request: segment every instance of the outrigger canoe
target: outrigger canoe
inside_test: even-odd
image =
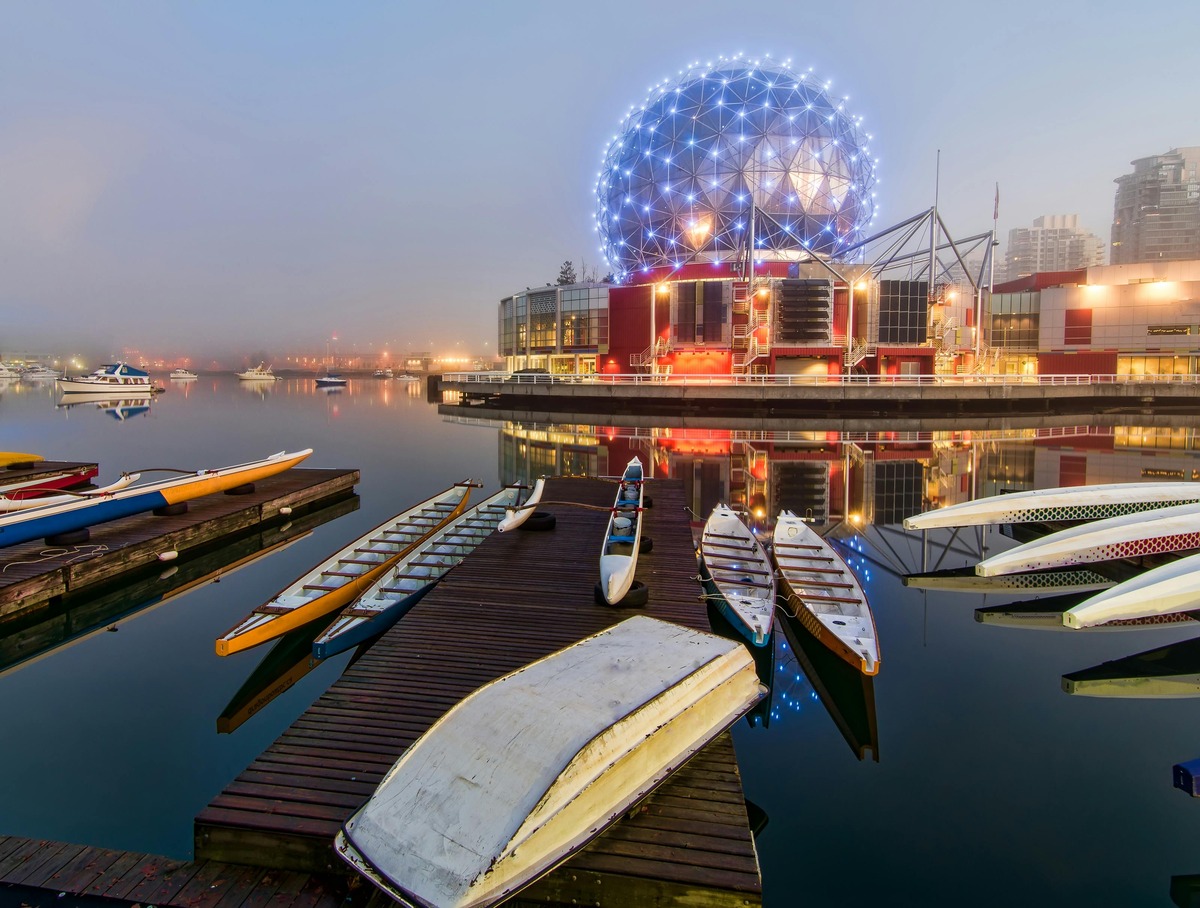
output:
[[[1147,571],[1092,597],[1064,612],[1062,622],[1066,628],[1087,628],[1117,620],[1137,619],[1200,610],[1200,554],[1187,556]]]
[[[937,509],[905,518],[903,525],[908,530],[1039,522],[1088,521],[1114,517],[1182,504],[1200,501],[1200,482],[1138,482],[1043,489],[1001,494]]]
[[[32,475],[25,474],[23,478],[0,477],[0,510],[13,509],[2,506],[9,502],[33,500],[37,503],[46,503],[42,497],[48,493],[85,485],[98,474],[96,465],[81,463],[70,465],[65,465],[56,469],[43,469]],[[26,465],[31,468],[41,458],[34,455],[15,455],[35,458],[34,460],[14,461],[17,465]],[[13,471],[12,465],[5,468]],[[22,474],[14,473],[16,477]]]
[[[520,503],[521,487],[509,486],[455,518],[383,573],[369,589],[339,614],[328,628],[313,641],[311,652],[316,659],[323,659],[375,638],[393,625],[425,596],[442,578],[494,532],[507,511]]]
[[[545,477],[539,477],[536,481],[529,497],[518,507],[507,509],[505,515],[496,528],[498,532],[503,533],[520,527],[533,513],[543,494],[545,483]]]
[[[772,631],[776,592],[776,585],[773,567],[765,550],[755,535],[736,513],[723,504],[718,504],[707,519],[703,530],[699,560],[700,580],[708,597],[740,633],[756,646],[767,646]]]
[[[404,752],[363,807],[346,821],[334,844],[339,855],[391,897],[421,908],[485,908],[508,898],[578,851],[626,813],[766,695],[750,652],[738,641],[638,615],[483,686],[446,713]]]
[[[284,472],[310,455],[312,448],[292,453],[281,452],[261,460],[212,470],[204,470],[144,485],[133,485],[95,496],[72,496],[72,500],[14,512],[0,517],[0,547],[68,533],[102,523],[224,491]]]
[[[249,649],[341,608],[360,596],[400,560],[433,534],[462,513],[466,506],[472,486],[470,482],[461,482],[391,518],[352,542],[295,581],[267,602],[259,606],[215,642],[216,653],[223,656]]]
[[[93,497],[102,497],[128,487],[140,479],[140,473],[124,474],[113,483],[100,488],[52,495],[41,494],[36,497],[22,497],[20,493],[0,496],[0,512],[5,512],[23,510],[50,505],[56,505]]]
[[[1018,546],[980,562],[975,573],[984,576],[1063,567],[1080,564],[1200,549],[1200,503],[1192,503],[1115,517],[1075,526]]]
[[[840,658],[867,675],[876,675],[879,669],[879,655],[876,629],[867,599],[856,576],[837,552],[827,542],[791,511],[785,510],[778,516],[773,535],[772,557],[778,569],[780,590],[793,613],[810,633]]]
[[[619,605],[632,587],[641,540],[644,482],[643,468],[639,457],[634,457],[627,465],[619,483],[615,499],[606,529],[599,562],[599,578],[598,589],[604,601],[611,605]]]

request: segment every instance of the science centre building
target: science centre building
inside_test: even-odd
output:
[[[595,189],[595,227],[609,272],[607,281],[526,289],[500,301],[498,346],[510,369],[545,369],[549,372],[676,375],[801,374],[837,375],[846,372],[929,373],[943,349],[931,342],[930,327],[970,322],[973,293],[963,293],[955,315],[948,276],[929,282],[929,242],[922,256],[887,263],[902,272],[886,279],[866,254],[877,213],[877,162],[861,120],[811,72],[797,72],[787,63],[737,57],[691,66],[655,87],[641,104],[631,108],[604,151]]]

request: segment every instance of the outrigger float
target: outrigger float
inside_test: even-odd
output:
[[[98,490],[96,495],[62,496],[70,500],[19,510],[0,517],[0,547],[83,531],[95,525],[152,510],[175,507],[195,498],[230,490],[288,470],[313,453],[311,448],[292,453],[281,452],[261,460],[213,470],[204,470],[140,486],[135,483],[141,474],[130,474],[117,483],[118,489]]]

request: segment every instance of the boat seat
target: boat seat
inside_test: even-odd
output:
[[[266,603],[254,609],[254,614],[277,615],[285,615],[293,613],[294,609],[289,607]]]
[[[823,596],[807,594],[795,593],[796,597],[802,600],[809,600],[817,602],[846,603],[859,603],[860,599],[854,598],[827,596]]]
[[[764,576],[771,576],[771,572],[759,570],[747,567],[745,568],[738,567],[734,568],[728,565],[713,564],[715,570],[732,570],[739,574],[744,574]]]
[[[727,543],[712,542],[704,543],[704,547],[713,548],[719,548],[740,551],[755,551],[757,547],[752,545],[745,544],[741,545],[735,545]]]
[[[845,570],[838,568],[823,568],[804,566],[785,566],[781,564],[781,570],[792,570],[806,574],[823,574],[843,576],[847,573]],[[832,561],[832,559],[824,559],[828,561]]]
[[[322,576],[331,576],[353,578],[360,578],[365,576],[369,572],[353,571],[329,570],[324,570],[320,572]],[[382,563],[378,563],[378,566],[382,566]]]
[[[343,584],[332,585],[324,584],[305,584],[301,589],[308,590],[313,590],[325,592],[333,592],[342,589]]]
[[[712,572],[712,579],[718,582],[764,589],[770,589],[773,584],[759,582],[752,579],[745,579],[740,574],[736,575],[731,575],[723,574],[719,576],[714,572]]]
[[[339,559],[339,563],[349,564],[370,565],[378,565],[382,563],[382,561],[370,559],[346,558]]]
[[[829,589],[853,589],[855,585],[850,583],[815,581],[808,581],[796,578],[797,579],[788,578],[793,586],[810,587]]]
[[[806,562],[835,563],[834,557],[808,556],[784,556],[776,556],[776,560],[781,562],[786,559],[794,561],[799,558]],[[796,566],[797,569],[810,570],[809,568],[805,567]],[[837,573],[845,573],[841,570],[838,570]]]
[[[744,543],[746,542],[746,537],[737,535],[716,533],[705,533],[705,537],[710,538],[731,539],[740,541]]]
[[[340,617],[345,618],[345,617],[369,619],[377,616],[381,613],[378,609],[374,609],[358,606],[353,606],[346,609],[340,613]]]
[[[613,535],[609,537],[609,541],[616,543],[627,543],[632,544],[635,540],[635,536],[621,536]]]
[[[775,548],[797,549],[814,550],[819,551],[823,549],[823,547],[819,545],[807,544],[798,544],[777,542],[773,544]]]

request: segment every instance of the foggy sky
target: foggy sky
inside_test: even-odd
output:
[[[937,151],[941,152],[939,207],[950,231],[960,237],[989,230],[998,182],[1001,255],[1010,229],[1044,214],[1080,214],[1081,225],[1108,240],[1115,186],[1132,159],[1200,143],[1195,37],[1200,30],[1200,3],[1168,0],[1141,16],[1128,4],[1096,1],[771,3],[661,2],[352,3],[9,0],[0,6],[0,349],[92,350],[105,357],[132,346],[148,355],[240,358],[263,351],[322,350],[336,333],[338,349],[494,352],[497,300],[514,290],[554,280],[564,259],[605,271],[593,226],[593,189],[602,153],[629,107],[693,60],[768,53],[833,82],[831,92],[863,119],[879,162],[877,227],[893,224],[932,205]]]

